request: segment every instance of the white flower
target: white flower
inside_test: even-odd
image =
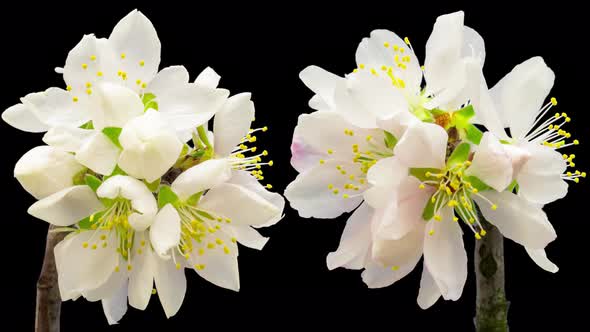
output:
[[[577,182],[587,174],[578,170],[567,170],[567,166],[575,168],[574,155],[562,154],[556,151],[579,143],[578,140],[570,140],[571,134],[561,128],[572,120],[564,113],[556,113],[546,118],[547,113],[558,103],[554,97],[549,102],[542,105],[553,85],[555,75],[540,57],[534,57],[518,65],[488,92],[487,87],[483,90],[480,98],[473,101],[478,113],[478,119],[494,135],[505,142],[501,147],[509,157],[512,165],[512,177],[518,185],[517,195],[505,193],[496,194],[500,200],[506,200],[506,205],[523,204],[531,205],[529,209],[521,208],[521,219],[526,219],[527,214],[539,214],[537,206],[549,203],[566,196],[568,187],[566,180]],[[548,260],[542,246],[533,247],[521,242],[535,263],[549,272],[557,272],[557,267]],[[488,173],[478,175],[484,182],[493,182],[491,178],[498,175],[491,166]],[[484,217],[491,219],[499,219],[504,217],[483,208]],[[510,127],[509,137],[503,127]],[[510,238],[510,234],[504,234]]]
[[[159,213],[150,231],[151,242],[157,254],[164,259],[174,261],[178,270],[184,267],[192,268],[203,278],[218,286],[238,291],[240,286],[237,259],[238,253],[237,242],[256,249],[262,249],[267,239],[259,235],[251,226],[257,227],[264,226],[281,216],[282,211],[257,189],[251,189],[255,179],[244,172],[233,175],[225,160],[210,159],[194,166],[180,175],[168,189],[160,190],[160,195],[167,196],[166,204]]]
[[[36,198],[41,199],[65,188],[73,186],[74,176],[86,169],[76,161],[74,156],[62,150],[48,146],[38,146],[25,153],[18,161],[15,166],[14,175],[24,189]]]
[[[171,316],[177,311],[184,297],[185,280],[174,276],[176,270],[173,263],[159,259],[152,251],[148,227],[165,213],[161,211],[156,217],[157,203],[151,191],[139,180],[126,176],[117,175],[109,178],[100,185],[95,194],[89,186],[75,186],[62,190],[35,203],[29,209],[30,214],[58,226],[68,226],[78,222],[78,228],[55,247],[55,251],[59,285],[62,300],[75,299],[81,295],[90,301],[102,300],[105,313],[110,323],[116,323],[126,311],[128,297],[129,305],[142,310],[147,306],[155,282],[159,297],[167,315]]]

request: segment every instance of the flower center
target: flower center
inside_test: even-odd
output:
[[[112,246],[116,246],[116,251],[120,254],[122,258],[128,262],[127,269],[132,270],[131,259],[133,254],[132,249],[134,244],[136,231],[130,225],[128,220],[129,216],[135,212],[130,201],[122,198],[116,198],[110,207],[103,211],[91,215],[88,219],[90,226],[90,230],[84,230],[94,232],[88,241],[83,243],[82,247],[86,249],[95,250],[100,247],[105,248]],[[141,255],[146,244],[145,239],[140,239],[140,248],[136,253]],[[118,265],[114,270],[119,271]]]
[[[177,269],[180,269],[181,265],[176,259],[176,254],[185,258],[195,269],[200,270],[205,268],[205,265],[199,262],[199,257],[203,256],[209,251],[222,250],[226,255],[231,252],[224,239],[229,239],[233,244],[237,241],[233,234],[226,226],[233,221],[229,218],[215,214],[211,212],[203,210],[189,204],[183,204],[177,208],[181,221],[181,238],[178,247],[172,251],[172,256],[176,264]]]

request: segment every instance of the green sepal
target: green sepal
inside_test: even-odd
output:
[[[507,187],[505,191],[509,192],[513,192],[518,191],[518,184],[516,180],[513,180],[511,184]]]
[[[447,161],[447,168],[451,168],[458,164],[463,162],[467,160],[469,156],[470,151],[470,147],[469,143],[460,143],[454,150],[449,157]]]
[[[151,108],[157,111],[158,111],[158,104],[156,100],[155,101],[156,97],[153,93],[145,93],[142,98],[142,101],[144,105],[144,112]]]
[[[82,229],[87,230],[92,229],[92,225],[98,222],[99,219],[101,218],[105,211],[101,211],[94,214],[93,213],[92,221],[90,221],[92,215],[85,218],[79,221],[78,224],[79,228]]]
[[[89,174],[86,174],[84,178],[84,180],[85,184],[89,186],[94,192],[96,192],[98,188],[102,183],[102,181],[98,178],[93,175]]]
[[[158,206],[161,210],[166,204],[170,204],[175,205],[178,203],[179,199],[178,197],[170,187],[166,185],[160,187],[158,194]]]
[[[432,111],[430,111],[424,108],[420,107],[420,108],[413,109],[412,112],[415,116],[423,122],[427,122],[430,123],[434,122],[434,117]]]
[[[158,179],[150,183],[145,180],[143,180],[143,181],[151,192],[155,192],[157,191],[159,187],[161,182],[161,178],[158,178]]]
[[[477,189],[478,191],[482,191],[491,189],[491,187],[486,184],[480,179],[474,176],[465,176],[464,175],[463,180],[469,182],[473,188]]]
[[[216,218],[210,214],[204,211],[198,210],[196,210],[196,213],[206,218],[211,220],[215,220]]]
[[[483,134],[476,126],[472,124],[469,124],[464,128],[466,136],[466,139],[477,145],[479,145],[483,136]]]
[[[385,138],[384,136],[384,142],[387,148],[392,149],[394,148],[398,141],[396,137],[392,134],[387,131],[384,131]]]
[[[196,206],[200,200],[202,195],[203,195],[203,192],[199,192],[199,193],[194,194],[187,199],[186,203],[192,206]]]
[[[93,123],[91,120],[87,122],[79,127],[79,128],[83,129],[87,129],[90,130],[94,129]]]
[[[440,169],[428,168],[411,168],[410,171],[410,175],[414,176],[415,177],[419,180],[421,181],[425,181],[431,179],[430,177],[426,176],[426,173],[440,173]]]
[[[194,151],[190,154],[191,157],[196,158],[200,158],[204,156],[207,150],[199,149]]]
[[[212,146],[210,142],[209,141],[206,128],[202,125],[197,128],[197,130],[199,139],[208,147],[211,148]]]
[[[102,132],[120,149],[122,149],[122,147],[119,141],[119,137],[121,133],[122,129],[123,128],[115,127],[106,127],[102,129]]]
[[[432,200],[432,198],[433,197],[429,198],[427,203],[423,210],[422,215],[423,220],[428,221],[430,221],[434,216],[434,208],[435,204]]]
[[[473,107],[472,105],[468,105],[463,108],[453,113],[453,119],[454,123],[457,128],[462,129],[466,127],[469,123],[469,120],[475,116],[475,112]]]
[[[184,156],[187,155],[190,150],[190,146],[189,145],[185,143],[183,146],[183,147],[179,156],[179,158]]]
[[[84,185],[85,183],[85,175],[88,170],[89,169],[85,168],[75,174],[74,175],[72,178],[72,183],[75,185]]]
[[[126,175],[128,174],[117,165],[113,171],[110,175],[103,177],[103,181],[111,177],[118,175]]]

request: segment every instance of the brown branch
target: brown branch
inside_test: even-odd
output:
[[[488,233],[480,240],[476,241],[475,250],[475,270],[477,287],[475,324],[477,332],[506,332],[509,330],[507,316],[509,303],[506,299],[505,290],[505,282],[503,237],[497,228],[493,226],[483,219],[480,214],[481,222]]]
[[[48,232],[44,259],[42,269],[37,284],[36,314],[35,329],[36,332],[60,332],[60,322],[61,300],[58,284],[54,253],[54,248],[64,237],[66,233],[62,232],[51,232],[55,226],[50,226]]]

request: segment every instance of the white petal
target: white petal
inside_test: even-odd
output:
[[[498,193],[493,191],[487,191],[483,193],[487,199],[497,205],[497,210],[492,210],[489,203],[476,196],[474,198],[478,205],[485,219],[497,227],[504,236],[530,249],[543,249],[545,246],[556,238],[556,234],[546,215],[541,208],[521,197],[509,192]]]
[[[111,273],[107,280],[99,286],[91,289],[86,289],[82,291],[82,296],[87,300],[93,302],[108,298],[114,296],[117,291],[128,281],[128,271],[120,272],[115,273]],[[109,255],[117,257],[118,260],[120,256],[116,252],[114,246],[110,246],[112,247],[103,248],[110,252]],[[109,239],[106,240],[114,244],[116,240],[113,233],[111,233]],[[97,245],[98,248],[98,242]]]
[[[156,257],[147,242],[145,246],[140,245],[147,237],[147,232],[137,232],[135,236],[133,252],[137,252],[139,254],[133,256],[133,267],[129,277],[129,285],[128,292],[129,304],[133,307],[140,310],[145,310],[151,297],[154,283],[154,273],[156,261]],[[138,249],[141,249],[142,253],[140,255]]]
[[[345,227],[340,239],[340,243],[337,250],[328,254],[326,261],[328,269],[332,270],[339,267],[344,267],[350,269],[362,269],[365,264],[371,243],[371,220],[373,213],[373,209],[367,204],[362,204],[348,219]]]
[[[154,76],[159,68],[161,45],[154,27],[147,17],[137,10],[134,10],[117,23],[109,37],[109,41],[118,56],[125,58],[120,61],[121,70],[126,72],[128,76],[127,83],[128,87],[133,88],[138,86],[134,82],[139,79],[143,82],[149,82]]]
[[[94,129],[101,130],[106,127],[122,127],[130,120],[144,113],[144,105],[138,94],[132,90],[118,84],[108,83],[98,83],[96,87],[96,94],[101,106],[99,111],[94,114],[92,118]]]
[[[50,128],[43,137],[43,141],[50,146],[56,147],[68,152],[77,152],[83,145],[87,141],[92,137],[95,131],[76,127],[67,126],[57,126]]]
[[[435,281],[429,271],[426,265],[424,264],[420,284],[420,288],[417,300],[418,305],[423,309],[427,309],[433,305],[440,298],[441,294]]]
[[[420,121],[414,115],[409,112],[399,112],[390,117],[377,120],[377,125],[382,129],[394,135],[398,139],[400,139],[408,128],[416,123]]]
[[[124,316],[127,311],[127,283],[125,282],[121,288],[112,296],[101,301],[102,303],[103,310],[108,322],[110,325],[117,324],[120,319]]]
[[[133,176],[140,179],[145,179],[150,183],[156,180],[166,173],[177,160],[182,149],[183,144],[178,138],[175,133],[166,126],[162,116],[157,111],[150,109],[141,116],[135,118],[128,122],[123,128],[119,137],[120,144],[123,148],[119,158],[119,165],[124,171]]]
[[[258,231],[253,228],[249,226],[243,225],[237,225],[232,228],[234,228],[235,236],[238,242],[243,245],[247,247],[259,250],[262,250],[266,243],[268,242],[269,238],[262,236]]]
[[[218,286],[235,291],[239,291],[240,287],[239,272],[237,258],[237,250],[230,250],[230,254],[226,254],[221,250],[211,250],[199,258],[199,263],[205,266],[205,269],[196,270],[199,275],[208,281]]]
[[[91,188],[85,185],[80,185],[67,188],[57,192],[38,201],[29,207],[27,212],[31,215],[35,217],[57,226],[69,226],[94,213],[104,209],[103,204],[99,201],[94,192]]]
[[[518,65],[490,90],[492,97],[503,117],[507,122],[510,127],[510,131],[513,138],[518,139],[522,138],[526,135],[534,121],[536,116],[553,85],[555,77],[554,73],[545,63],[541,57],[533,57]]]
[[[185,296],[186,290],[186,279],[184,269],[177,269],[173,260],[162,260],[160,259],[156,265],[155,274],[154,276],[157,293],[167,318],[169,318],[177,313],[181,306]]]
[[[341,81],[337,84],[334,95],[335,101],[335,106],[334,110],[356,126],[363,128],[373,128],[377,127],[377,120],[381,118],[388,118],[399,112],[407,111],[408,107],[407,101],[399,90],[392,88],[391,82],[366,72],[357,72],[347,76],[346,80]]]
[[[95,250],[83,247],[83,243],[92,243],[91,238],[95,241],[106,232],[99,234],[89,231],[84,231],[67,238],[59,243],[54,250],[56,261],[56,266],[58,273],[58,280],[61,296],[63,301],[80,296],[83,291],[97,288],[105,283],[114,272],[115,267],[118,263],[118,255],[115,251],[113,245],[105,249],[101,248]],[[114,237],[109,237],[108,241],[116,241]]]
[[[353,151],[353,144],[358,145],[358,150],[363,152],[374,150],[374,145],[384,148],[384,135],[382,130],[374,129],[363,129],[353,125],[335,112],[323,111],[307,114],[299,115],[298,124],[295,129],[294,136],[302,140],[315,151],[323,153],[329,153],[329,158],[348,160],[352,160],[356,154]],[[346,130],[352,131],[353,135],[345,135]],[[365,139],[369,136],[373,137],[370,142]]]
[[[467,276],[467,257],[464,246],[461,228],[457,222],[452,221],[453,216],[453,212],[451,208],[444,208],[442,212],[443,221],[438,221],[432,220],[428,222],[425,230],[424,247],[424,263],[428,270],[432,275],[444,299],[456,301],[461,296]]]
[[[151,81],[146,89],[147,92],[153,93],[156,97],[167,93],[176,88],[188,84],[189,80],[189,74],[184,66],[169,66],[159,71],[156,75]]]
[[[162,258],[169,258],[170,256],[168,253],[170,249],[174,248],[179,245],[181,232],[180,221],[180,217],[177,211],[171,204],[167,204],[157,214],[153,223],[150,228],[150,240],[155,252]]]
[[[392,68],[392,74],[397,78],[403,79],[405,83],[405,90],[414,93],[419,91],[422,78],[422,72],[419,61],[413,51],[401,38],[391,31],[385,30],[375,30],[370,33],[370,38],[364,38],[357,48],[356,55],[357,66],[363,65],[368,69],[373,69],[379,72],[384,65]],[[399,59],[405,56],[409,56],[409,62],[403,62],[407,68],[403,69],[398,67]],[[396,46],[404,49],[403,53],[393,50]],[[398,62],[395,61],[397,54]],[[386,79],[390,79],[387,75]]]
[[[178,132],[190,131],[205,123],[213,117],[216,112],[220,110],[229,94],[228,90],[220,89],[213,89],[199,85],[193,84],[188,84],[176,88],[157,96],[158,108],[169,124]]]
[[[88,82],[92,91],[98,82],[122,82],[121,78],[117,76],[117,72],[122,69],[119,64],[117,56],[108,40],[102,38],[98,39],[93,35],[85,35],[81,40],[68,54],[63,70],[63,78],[67,85],[71,87],[69,98],[70,102],[74,96],[78,97],[80,102],[85,102],[92,99],[92,95],[88,96],[86,92]]]
[[[344,79],[317,66],[309,66],[300,72],[299,77],[306,86],[315,93],[322,102],[329,107],[333,105],[334,92],[337,82],[341,81]],[[313,108],[311,101],[309,105]]]
[[[183,200],[187,199],[194,194],[214,187],[228,180],[231,176],[231,169],[227,159],[211,159],[190,168],[179,175],[171,185],[172,190]]]
[[[522,166],[516,178],[519,185],[518,195],[521,196],[534,203],[541,204],[546,204],[566,196],[568,189],[568,183],[561,178],[562,174],[566,171],[567,165],[561,154],[551,148],[536,144],[530,143],[523,146],[528,153],[528,159]]]
[[[402,237],[396,240],[388,240],[381,238],[378,233],[374,239],[371,253],[373,260],[383,266],[388,267],[396,266],[397,267],[410,264],[416,265],[422,255],[424,232],[424,225],[417,225]]]
[[[206,67],[197,77],[194,82],[195,84],[214,89],[217,88],[218,85],[221,77],[210,67]]]
[[[365,268],[361,275],[363,282],[370,288],[380,288],[388,286],[396,282],[404,277],[410,273],[414,268],[417,263],[417,261],[410,264],[401,265],[394,271],[391,266],[385,267],[375,262],[370,262]]]
[[[513,172],[512,165],[512,160],[506,152],[497,138],[489,132],[485,132],[483,137],[473,158],[471,166],[466,170],[466,174],[476,176],[485,183],[498,191],[503,191],[512,181]]]
[[[96,194],[100,197],[113,199],[120,197],[127,199],[131,202],[133,210],[137,211],[129,216],[129,224],[137,231],[142,231],[151,225],[156,214],[157,210],[157,203],[152,193],[143,182],[129,176],[117,175],[106,179],[97,190]]]
[[[30,108],[23,104],[19,103],[8,108],[2,114],[2,119],[11,126],[18,129],[23,131],[36,133],[40,132],[44,132],[48,130],[49,126],[42,122],[34,113]]]
[[[72,93],[62,89],[52,87],[43,92],[28,94],[20,100],[26,107],[41,122],[45,124],[49,128],[54,126],[63,125],[77,127],[82,125],[90,120],[91,112],[92,108],[90,104],[81,100],[78,103],[73,101]]]
[[[396,240],[401,238],[417,227],[423,227],[424,221],[422,218],[422,213],[426,205],[434,190],[429,188],[419,189],[420,181],[413,177],[407,177],[399,186],[398,192],[390,204],[383,208],[382,216],[380,221],[374,231],[380,238],[387,239]]]
[[[17,162],[14,169],[14,175],[25,190],[38,199],[43,198],[68,187],[73,186],[73,177],[85,168],[74,159],[74,156],[62,150],[47,146],[39,146],[30,150],[21,157]]]
[[[462,57],[474,57],[478,59],[482,68],[484,63],[486,54],[485,51],[485,44],[483,39],[481,35],[475,30],[469,27],[465,26],[463,28],[463,38]]]
[[[334,218],[345,212],[349,212],[356,208],[362,201],[362,196],[356,196],[348,198],[343,198],[344,186],[350,182],[349,176],[352,175],[356,178],[362,174],[358,166],[351,162],[345,162],[334,160],[328,160],[323,164],[319,164],[303,173],[299,174],[295,180],[288,185],[284,193],[285,198],[290,202],[292,208],[298,211],[300,216],[306,218],[312,217],[319,218]],[[366,186],[359,183],[359,191],[354,191],[354,195],[362,193]],[[337,168],[339,166],[348,173],[344,176]],[[336,188],[338,190],[338,194],[333,193]]]
[[[250,99],[251,93],[243,93],[233,96],[228,99],[221,110],[215,114],[214,123],[215,145],[214,148],[216,155],[224,157],[229,155],[232,151],[248,133],[255,114],[254,105]]]
[[[117,161],[119,156],[120,150],[110,139],[101,132],[95,132],[93,136],[87,139],[80,147],[75,156],[76,160],[85,166],[97,173],[104,175],[110,175],[116,167]]]
[[[445,164],[446,152],[448,136],[445,130],[441,127],[435,124],[429,123],[417,122],[408,128],[396,145],[394,149],[394,153],[406,166],[414,168],[431,168],[442,169]],[[418,151],[421,153],[416,153]]]
[[[255,226],[265,224],[280,215],[282,211],[259,195],[254,192],[236,184],[223,183],[209,190],[203,197],[199,203],[198,208],[206,211],[210,211],[222,217],[230,219],[232,223],[239,225],[251,225]]]
[[[534,262],[540,267],[545,270],[549,272],[555,273],[558,272],[559,268],[553,263],[548,259],[546,253],[544,249],[531,249],[525,248],[527,253]]]
[[[249,173],[245,171],[232,171],[232,177],[227,181],[234,184],[239,185],[255,193],[276,207],[280,212],[277,218],[270,220],[268,223],[256,226],[257,227],[265,227],[270,226],[278,222],[282,218],[282,214],[284,210],[285,202],[284,198],[280,194],[270,191],[266,188],[257,180]]]
[[[302,173],[307,170],[318,164],[321,159],[328,159],[328,155],[327,152],[317,151],[309,144],[308,144],[301,138],[300,138],[296,132],[293,137],[293,140],[290,148],[292,156],[290,162],[293,167],[300,173]]]
[[[425,70],[424,74],[429,91],[436,93],[441,91],[447,87],[449,82],[457,75],[457,69],[460,65],[460,58],[463,45],[463,33],[464,27],[463,25],[464,15],[463,11],[453,13],[439,16],[436,20],[431,34],[426,44]]]
[[[380,160],[370,168],[367,174],[367,180],[371,187],[365,191],[363,195],[365,200],[374,208],[383,208],[393,200],[395,199],[396,189],[403,180],[407,178],[409,171],[407,167],[400,162],[398,158],[394,157],[389,157]]]

